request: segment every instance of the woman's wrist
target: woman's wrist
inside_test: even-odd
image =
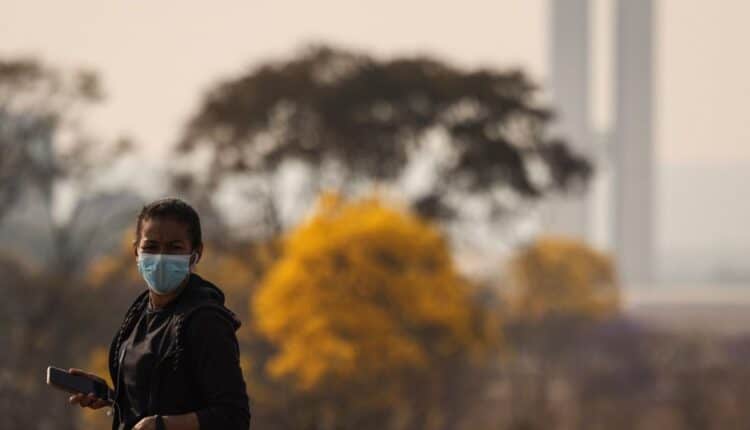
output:
[[[149,418],[153,420],[153,430],[199,430],[200,428],[199,422],[196,413],[193,412],[181,415],[155,415]]]

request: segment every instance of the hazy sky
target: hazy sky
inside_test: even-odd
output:
[[[176,139],[182,125],[197,107],[203,92],[219,79],[229,77],[268,59],[284,59],[309,42],[326,42],[369,51],[381,56],[422,53],[433,54],[463,66],[521,67],[544,87],[546,74],[546,0],[380,0],[376,1],[328,0],[211,0],[106,1],[98,0],[0,0],[0,56],[33,55],[62,67],[87,66],[100,71],[109,99],[87,121],[103,136],[131,135],[144,149],[157,148],[162,154]],[[750,58],[746,42],[750,39],[750,0],[660,0],[657,12],[656,81],[657,124],[655,142],[658,158],[657,243],[664,270],[677,273],[689,267],[705,272],[746,270],[750,246],[750,230],[745,227],[750,215],[746,186],[750,184],[750,78]],[[609,30],[606,11],[612,0],[594,0],[595,34],[605,34]],[[607,124],[607,93],[600,92],[594,101],[596,124]],[[606,85],[607,59],[603,56],[592,65],[596,90]],[[610,39],[599,37],[594,45],[597,52],[606,52]],[[144,181],[159,180],[142,175]]]
[[[60,66],[86,65],[101,72],[109,97],[106,105],[99,109],[91,122],[107,136],[126,132],[143,144],[163,147],[174,142],[178,129],[198,104],[201,93],[219,78],[230,76],[267,58],[283,58],[310,41],[326,41],[371,51],[384,56],[413,53],[431,53],[465,66],[487,65],[524,68],[543,85],[546,72],[546,0],[464,0],[460,1],[404,0],[355,1],[343,0],[292,1],[288,0],[198,1],[183,0],[133,1],[72,0],[60,1],[0,0],[0,55],[34,54]],[[656,137],[658,153],[664,162],[685,162],[750,160],[750,116],[746,107],[750,91],[750,56],[746,55],[750,31],[746,21],[750,13],[750,2],[743,0],[661,0],[658,10],[657,104],[659,119]],[[596,9],[610,0],[599,0]]]

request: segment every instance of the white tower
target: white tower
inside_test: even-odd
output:
[[[646,283],[652,280],[654,230],[653,225],[654,206],[653,165],[654,161],[653,144],[653,56],[654,22],[652,0],[616,0],[615,101],[614,160],[614,244],[617,266],[625,284]]]
[[[590,86],[590,26],[589,22],[590,0],[550,0],[548,22],[549,33],[548,48],[550,75],[549,85],[552,97],[552,105],[556,108],[557,117],[553,127],[553,133],[565,139],[577,153],[588,156],[592,154],[589,112]],[[575,194],[554,197],[549,211],[545,215],[546,230],[552,233],[566,235],[585,240],[590,235],[588,199],[584,196]]]
[[[627,285],[651,282],[654,263],[653,241],[654,194],[653,175],[653,84],[654,0],[613,0],[597,4],[613,7],[615,41],[612,54],[614,65],[614,117],[611,138],[612,156],[613,182],[608,199],[612,207],[611,238],[617,266],[623,280]],[[590,107],[592,56],[590,7],[593,0],[549,0],[549,60],[552,103],[559,114],[553,131],[568,141],[576,151],[595,161],[597,153],[591,129]],[[588,240],[592,239],[590,198],[571,195],[554,198],[550,210],[545,214],[546,230]]]

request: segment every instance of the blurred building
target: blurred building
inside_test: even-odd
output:
[[[653,281],[654,251],[654,214],[653,82],[654,0],[613,0],[610,12],[614,14],[614,40],[612,58],[614,62],[614,118],[612,130],[602,135],[612,137],[603,142],[599,138],[595,143],[593,136],[590,107],[591,93],[591,18],[592,0],[549,0],[549,53],[551,94],[559,115],[555,133],[569,141],[575,150],[590,157],[596,162],[600,171],[608,165],[612,168],[612,183],[604,195],[612,215],[608,228],[610,241],[607,245],[613,251],[621,277],[626,284],[645,284]],[[592,237],[592,203],[587,196],[566,195],[558,197],[545,216],[546,231],[578,237],[590,242]],[[597,158],[604,153],[604,159]]]
[[[654,254],[654,195],[653,94],[654,71],[653,62],[654,28],[654,0],[617,0],[616,5],[615,108],[614,145],[614,247],[618,268],[626,282],[647,283],[653,279]]]
[[[590,156],[594,154],[591,141],[590,98],[591,86],[590,70],[591,44],[589,16],[590,0],[574,0],[562,1],[550,0],[549,5],[549,27],[548,36],[550,80],[549,87],[558,116],[553,126],[552,133],[563,137],[570,143],[576,152]],[[583,238],[587,238],[591,235],[590,227],[591,215],[588,196],[573,193],[554,196],[550,209],[545,215],[545,222],[548,229],[554,233]]]

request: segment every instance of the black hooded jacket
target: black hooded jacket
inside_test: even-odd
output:
[[[224,294],[214,285],[195,274],[191,274],[186,287],[172,302],[159,311],[148,309],[148,291],[142,293],[132,304],[111,344],[109,356],[109,371],[115,386],[116,404],[112,430],[129,430],[143,417],[154,415],[179,415],[193,412],[197,414],[201,430],[245,430],[249,429],[250,413],[246,388],[239,363],[239,349],[235,332],[241,325],[232,312],[224,306]]]

